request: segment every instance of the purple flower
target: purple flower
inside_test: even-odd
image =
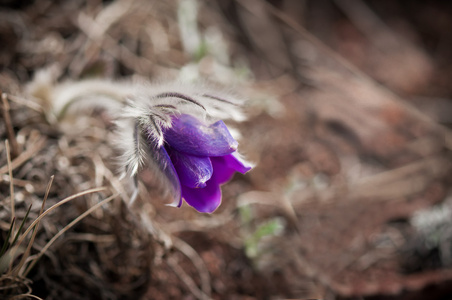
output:
[[[235,172],[246,173],[252,167],[241,159],[237,151],[238,143],[231,135],[223,121],[211,121],[207,123],[201,120],[219,120],[230,119],[242,122],[245,118],[241,110],[242,100],[229,93],[211,89],[207,86],[188,85],[181,82],[175,82],[164,85],[141,86],[127,97],[124,109],[118,113],[117,125],[118,131],[117,146],[122,151],[121,160],[123,171],[123,177],[129,179],[133,189],[129,204],[130,205],[138,198],[140,181],[150,188],[156,179],[161,179],[166,187],[165,191],[170,193],[173,201],[170,205],[180,207],[183,200],[200,212],[213,212],[221,204],[221,194],[220,185],[229,180]]]
[[[155,155],[154,159],[169,181],[175,198],[175,206],[180,207],[183,199],[191,206],[200,212],[213,212],[221,204],[221,194],[220,185],[229,180],[235,172],[245,173],[252,168],[240,158],[236,151],[238,143],[231,135],[223,121],[219,121],[210,125],[206,125],[191,115],[183,114],[178,116],[172,116],[172,126],[163,129],[164,145],[160,147],[151,141]]]

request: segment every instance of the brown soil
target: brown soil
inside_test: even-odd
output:
[[[165,206],[157,182],[154,189],[141,189],[137,203],[129,208],[120,196],[89,214],[55,241],[25,278],[8,270],[0,275],[0,299],[21,295],[52,299],[447,299],[452,297],[452,241],[451,158],[452,90],[449,79],[452,74],[451,44],[452,6],[444,1],[346,1],[234,0],[200,1],[197,23],[201,35],[215,27],[229,47],[219,49],[227,54],[227,60],[218,63],[212,45],[191,55],[185,51],[178,26],[178,1],[22,1],[0,2],[0,87],[3,93],[0,123],[0,246],[5,243],[13,214],[18,228],[33,203],[25,228],[39,216],[42,200],[46,199],[45,209],[69,196],[104,185],[104,190],[80,197],[53,210],[41,220],[29,254],[37,254],[58,232],[95,204],[125,189],[118,177],[115,159],[119,154],[111,145],[115,124],[103,110],[88,111],[61,123],[46,118],[46,106],[27,95],[27,86],[38,71],[48,68],[55,70],[55,83],[92,77],[121,80],[139,77],[153,81],[177,77],[183,67],[192,62],[200,76],[229,87],[249,99],[246,106],[248,121],[233,125],[241,131],[240,151],[257,166],[249,174],[237,176],[223,188],[223,205],[212,215],[199,214],[186,205],[179,209]],[[53,174],[54,178],[47,196],[45,190]],[[253,76],[239,80],[246,71]],[[12,194],[16,207],[10,208]],[[10,185],[9,168],[14,178]],[[22,255],[12,261],[16,266]]]

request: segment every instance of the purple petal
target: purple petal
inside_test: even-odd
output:
[[[232,154],[220,157],[211,157],[211,160],[214,171],[215,178],[218,183],[224,183],[231,179],[232,175],[236,172],[239,172],[243,174],[249,171],[252,167],[246,162],[242,160],[236,152],[232,153]]]
[[[166,140],[170,146],[181,152],[198,156],[222,156],[227,155],[233,152],[237,149],[238,144],[232,136],[223,121],[219,121],[209,126],[207,126],[194,117],[189,115],[182,115],[179,117],[173,119],[172,127],[165,130],[164,135]]]
[[[179,207],[182,205],[181,190],[181,185],[177,174],[173,164],[168,154],[168,153],[164,147],[156,147],[151,144],[151,148],[150,155],[152,159],[152,163],[156,165],[161,173],[165,176],[161,176],[161,177],[169,187],[173,200],[170,206],[175,206]]]
[[[229,180],[235,172],[245,173],[251,169],[251,166],[242,160],[236,152],[232,154],[220,157],[212,157],[210,158],[213,168],[213,173],[211,179],[206,184],[205,188],[190,188],[182,185],[182,196],[188,204],[196,209],[197,211],[211,213],[217,209],[221,202],[221,193],[220,184],[221,184]]]
[[[216,182],[215,178],[213,178],[207,182],[206,187],[194,189],[182,185],[182,196],[188,204],[200,212],[211,213],[217,209],[221,202],[221,192],[219,184]]]
[[[213,170],[211,162],[209,157],[201,157],[185,154],[173,149],[167,149],[178,176],[181,184],[191,188],[202,188],[206,186],[206,182],[212,177]]]

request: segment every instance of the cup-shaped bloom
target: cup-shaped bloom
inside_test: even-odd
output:
[[[228,181],[235,172],[245,173],[252,168],[240,158],[236,151],[238,143],[231,135],[223,121],[218,121],[212,124],[205,124],[193,116],[186,114],[172,117],[172,126],[164,129],[163,134],[165,142],[162,147],[154,146],[153,150],[158,152],[158,164],[172,186],[175,206],[180,206],[183,198],[191,206],[200,212],[212,212],[221,204],[221,194],[220,185]]]

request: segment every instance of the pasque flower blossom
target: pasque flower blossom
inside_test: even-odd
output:
[[[232,136],[226,125],[219,117],[237,117],[238,103],[207,93],[181,91],[176,89],[176,92],[156,92],[151,96],[131,98],[127,107],[122,114],[123,122],[118,127],[123,128],[121,143],[124,154],[126,171],[135,183],[135,196],[138,192],[138,184],[142,171],[151,171],[161,178],[174,201],[169,205],[181,207],[183,200],[198,211],[210,213],[217,209],[221,202],[221,191],[220,186],[231,178],[235,172],[245,173],[251,169],[251,165],[242,159],[237,151],[238,143]]]
[[[159,164],[176,191],[176,195],[181,194],[177,207],[182,204],[182,198],[191,206],[201,212],[212,212],[220,205],[221,199],[220,185],[229,180],[235,172],[245,173],[250,170],[251,166],[242,160],[236,152],[238,143],[231,135],[223,121],[217,121],[209,126],[192,116],[184,114],[172,117],[172,126],[163,131],[165,142],[163,146],[159,147],[154,146],[154,151],[159,151]]]
[[[160,179],[173,201],[169,205],[180,207],[183,200],[200,212],[213,212],[221,203],[221,194],[220,185],[229,180],[235,172],[245,173],[251,169],[250,164],[243,160],[237,151],[238,143],[231,135],[223,120],[230,119],[241,122],[244,118],[240,109],[242,101],[231,94],[205,85],[194,85],[177,82],[152,84],[143,82],[117,82],[93,79],[55,85],[51,69],[40,72],[28,89],[31,95],[38,98],[43,96],[44,105],[51,108],[47,116],[49,120],[61,120],[68,114],[76,115],[97,108],[103,109],[115,119],[117,127],[115,145],[122,154],[118,161],[123,173],[121,177],[129,180],[132,184],[133,192],[130,198],[129,205],[138,198],[140,181],[147,188],[154,187],[155,179]]]

